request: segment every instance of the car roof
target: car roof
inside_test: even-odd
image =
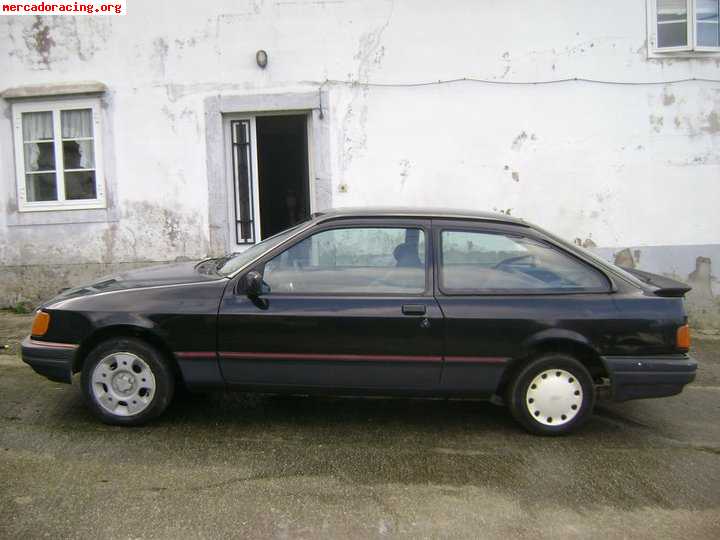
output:
[[[391,218],[400,217],[447,219],[463,219],[483,221],[488,221],[518,225],[529,226],[529,224],[520,218],[498,213],[463,209],[421,207],[352,207],[350,208],[336,208],[314,213],[312,218],[322,221],[334,219],[344,219],[360,217],[387,217]]]

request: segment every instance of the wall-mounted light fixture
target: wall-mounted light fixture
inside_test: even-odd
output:
[[[268,61],[268,56],[266,51],[264,50],[258,50],[256,53],[256,61],[259,67],[263,69],[265,69],[267,65]]]

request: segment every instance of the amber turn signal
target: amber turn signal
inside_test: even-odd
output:
[[[686,325],[681,326],[677,329],[676,340],[676,345],[678,349],[688,350],[690,347],[691,340],[689,327],[686,323]]]
[[[31,336],[43,336],[47,331],[49,326],[50,320],[50,316],[48,313],[41,311],[37,311],[34,318],[31,331]]]

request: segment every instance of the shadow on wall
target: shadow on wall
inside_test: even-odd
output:
[[[625,248],[612,254],[614,263],[619,266],[644,270],[661,274],[674,279],[688,283],[693,289],[686,295],[686,307],[693,328],[706,331],[720,331],[720,297],[714,290],[720,288],[720,281],[712,273],[712,258],[704,256],[696,256],[694,269],[686,275],[680,275],[676,272],[669,272],[656,268],[645,268],[641,261],[643,253],[641,249]]]

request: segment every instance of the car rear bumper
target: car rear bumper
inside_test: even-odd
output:
[[[29,365],[36,372],[56,382],[71,383],[72,379],[72,369],[77,345],[60,343],[55,343],[36,341],[28,337],[23,340],[21,347],[21,352],[22,360]]]
[[[694,359],[686,355],[668,355],[664,356],[646,357],[641,356],[631,357],[604,357],[603,360],[610,376],[611,386],[611,396],[614,401],[621,401],[644,398],[671,396],[680,393],[685,385],[693,381],[696,375],[697,363]]]

